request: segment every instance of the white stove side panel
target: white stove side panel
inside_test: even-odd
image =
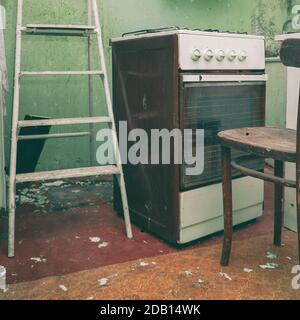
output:
[[[286,120],[287,128],[295,130],[297,126],[297,121],[298,103],[299,97],[300,75],[300,70],[296,68],[287,68],[287,111]],[[289,229],[293,231],[297,232],[297,214],[296,210],[297,206],[296,197],[296,192],[294,188],[285,188],[285,199],[284,203],[285,209],[285,226]],[[296,168],[295,164],[289,163],[285,163],[285,174],[286,178],[291,180],[295,180],[296,172]]]
[[[185,35],[179,34],[179,66],[181,70],[265,70],[265,41],[261,39],[234,38],[211,36],[205,36]],[[215,57],[209,62],[205,60],[203,56],[197,61],[194,61],[191,57],[195,49],[200,50],[202,54],[207,49],[211,49],[215,53],[222,49],[227,54],[230,50],[234,50],[237,52],[245,51],[248,56],[245,61],[241,61],[237,58],[233,61],[229,61],[226,57],[223,61],[219,62]]]

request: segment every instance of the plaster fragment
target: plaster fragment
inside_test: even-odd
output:
[[[107,247],[109,244],[108,242],[103,242],[99,244],[98,247],[99,249]]]
[[[278,258],[277,254],[273,253],[269,251],[266,253],[266,257],[269,259],[274,260]]]
[[[101,238],[99,237],[89,237],[90,242],[95,243],[99,243],[101,240]]]
[[[265,270],[273,270],[278,268],[279,266],[278,264],[274,263],[269,263],[268,261],[268,263],[264,265],[260,265],[259,267]]]
[[[226,273],[219,272],[221,273],[219,273],[220,275],[221,276],[230,281],[232,281],[232,278]]]
[[[45,258],[37,257],[34,257],[30,258],[30,260],[35,262],[36,264],[41,263],[46,263],[47,260]]]
[[[98,282],[99,286],[106,286],[108,284],[109,280],[108,278],[102,278],[98,280]]]
[[[59,285],[59,287],[62,291],[67,292],[68,291],[67,287],[63,285]]]

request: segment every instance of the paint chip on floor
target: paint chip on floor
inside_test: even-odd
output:
[[[220,275],[221,276],[230,281],[232,281],[232,278],[226,273],[219,272],[221,273],[219,273]]]
[[[101,240],[101,238],[99,237],[89,237],[90,242],[95,243],[99,243]]]
[[[98,280],[98,282],[99,286],[106,286],[108,284],[109,280],[108,278],[102,278]]]
[[[99,249],[107,247],[109,244],[108,242],[103,242],[99,244],[98,247]]]
[[[50,187],[58,187],[62,186],[65,182],[61,180],[52,182],[46,183],[44,183],[43,186]]]
[[[244,272],[249,273],[253,272],[253,269],[248,268],[244,268],[243,270]]]
[[[73,190],[70,192],[75,193],[80,193],[82,191],[80,190]]]
[[[36,264],[41,263],[46,263],[47,259],[39,257],[33,257],[31,258],[30,259],[30,260],[35,262]]]
[[[274,260],[278,258],[277,254],[276,254],[272,252],[268,251],[266,254],[267,259]]]
[[[267,263],[264,265],[260,265],[259,267],[265,270],[273,270],[278,268],[279,266],[278,264],[274,263]]]
[[[59,287],[62,291],[67,292],[68,291],[67,287],[63,285],[59,285]]]
[[[202,287],[205,283],[205,281],[201,279],[197,279],[199,280],[195,283],[194,282],[194,287],[198,288]]]

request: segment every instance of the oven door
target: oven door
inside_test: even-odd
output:
[[[194,129],[204,129],[205,137],[204,172],[198,176],[192,176],[186,175],[187,164],[181,165],[181,189],[186,190],[207,185],[221,181],[221,163],[220,146],[217,135],[221,131],[231,129],[246,127],[259,127],[265,125],[265,109],[266,85],[267,75],[238,75],[192,74],[194,75],[185,74],[181,76],[181,129]],[[263,169],[264,164],[262,159],[256,159],[244,164],[254,169],[259,170]],[[233,150],[232,155],[233,159],[243,155],[240,151]],[[232,173],[234,178],[242,176],[239,172],[233,171]],[[196,148],[196,142],[193,140],[193,148]]]

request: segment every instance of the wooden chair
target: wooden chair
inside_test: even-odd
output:
[[[220,132],[219,136],[221,143],[222,154],[223,184],[224,222],[225,231],[221,261],[221,266],[228,266],[230,258],[233,228],[232,224],[233,220],[232,192],[231,167],[246,175],[275,183],[275,200],[274,239],[274,246],[281,246],[281,236],[284,210],[283,205],[283,195],[284,187],[291,187],[296,188],[297,196],[298,241],[298,253],[300,262],[300,97],[298,115],[297,130],[264,127],[258,128],[245,128]],[[231,161],[231,147],[245,152],[250,155],[243,158],[255,157],[270,158],[275,159],[275,165],[274,176],[247,168],[239,164],[241,158],[235,161]],[[284,65],[294,67],[300,67],[300,40],[291,39],[283,42],[280,53],[281,59]],[[296,181],[292,181],[284,179],[284,162],[289,162],[296,163]]]

